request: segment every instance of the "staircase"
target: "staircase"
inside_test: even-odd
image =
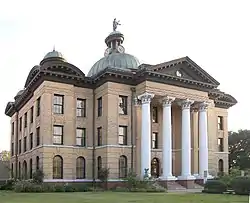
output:
[[[174,181],[170,181],[172,182],[168,182],[167,185],[167,189],[170,190],[186,190],[186,188]]]
[[[161,181],[156,182],[163,187],[168,189],[169,190],[186,190],[186,188],[182,186],[175,181],[173,181],[165,182]]]

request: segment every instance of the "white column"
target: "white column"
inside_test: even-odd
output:
[[[172,171],[172,126],[171,117],[172,119],[171,112],[171,106],[172,102],[176,99],[173,97],[167,97],[162,100],[163,104],[163,126],[162,130],[163,138],[163,145],[162,143],[163,149],[163,174],[161,178],[161,179],[170,180],[176,180],[177,178],[173,176]]]
[[[207,171],[208,174],[208,138],[207,119],[207,110],[208,104],[204,102],[199,105],[199,174],[200,178],[204,178],[204,171]]]
[[[140,176],[143,180],[143,178],[145,174],[145,169],[148,169],[148,175],[152,174],[151,173],[151,128],[151,122],[150,109],[150,105],[151,101],[154,96],[154,94],[146,93],[144,93],[137,98],[141,100],[142,107],[141,124],[141,172]]]
[[[181,179],[179,180],[190,180],[195,179],[195,177],[191,175],[191,131],[190,118],[191,120],[190,111],[190,107],[192,103],[194,102],[187,99],[188,100],[185,100],[180,103],[182,108],[182,151],[182,167],[181,176],[177,178]]]

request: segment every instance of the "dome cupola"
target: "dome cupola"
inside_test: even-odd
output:
[[[48,61],[53,60],[60,60],[66,62],[66,60],[61,52],[55,50],[55,49],[54,47],[52,51],[47,53],[44,57],[40,64],[41,66],[44,62]]]
[[[107,46],[107,49],[105,50],[104,57],[97,61],[90,70],[87,76],[89,77],[93,76],[97,74],[103,70],[108,67],[114,68],[120,70],[118,69],[125,71],[131,71],[138,68],[139,64],[140,64],[137,58],[129,54],[125,53],[125,49],[122,45],[124,40],[124,37],[122,33],[116,30],[118,25],[120,25],[120,22],[115,19],[113,21],[113,32],[112,32],[106,37],[105,42]]]

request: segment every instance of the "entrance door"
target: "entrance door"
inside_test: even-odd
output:
[[[157,178],[158,178],[160,174],[159,175],[160,171],[159,160],[158,158],[153,158],[151,162],[151,176]]]

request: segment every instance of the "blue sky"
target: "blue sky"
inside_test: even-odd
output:
[[[103,56],[105,48],[104,38],[112,31],[112,21],[115,17],[121,21],[122,25],[118,28],[125,36],[124,45],[127,53],[133,54],[143,63],[154,64],[167,61],[181,57],[188,56],[215,78],[221,83],[220,89],[234,96],[240,102],[229,110],[229,130],[235,130],[248,128],[250,111],[248,102],[250,97],[248,93],[249,69],[248,64],[250,41],[249,21],[250,17],[249,6],[250,2],[246,0],[237,1],[227,0],[216,1],[212,0],[207,1],[193,0],[157,0],[153,1],[149,0],[140,1],[98,0],[87,1],[77,0],[66,1],[48,0],[39,1],[25,0],[1,1],[0,12],[0,66],[2,73],[0,88],[2,96],[0,100],[1,138],[0,149],[9,149],[10,125],[10,118],[4,115],[4,110],[8,101],[12,100],[16,93],[23,88],[26,78],[31,68],[39,63],[47,52],[52,51],[54,44],[58,51],[62,52],[67,60],[80,68],[86,74],[93,64]],[[14,73],[14,78],[9,76]]]

